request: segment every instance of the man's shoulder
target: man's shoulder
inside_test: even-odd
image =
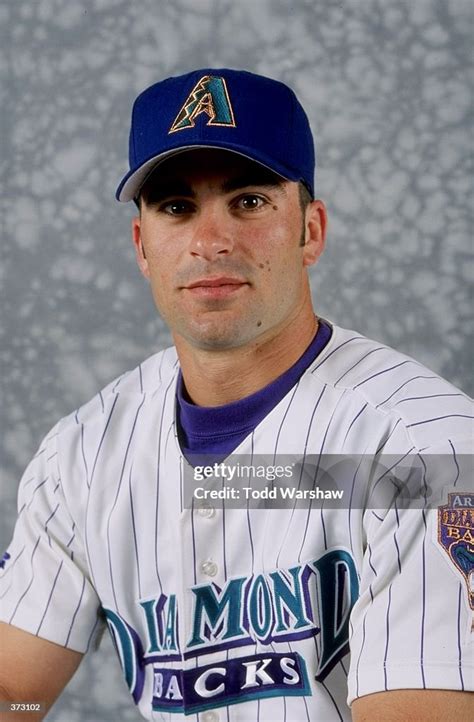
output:
[[[468,398],[462,391],[415,359],[383,343],[366,337],[358,332],[342,328],[332,324],[333,333],[329,343],[311,366],[310,372],[327,384],[362,393],[376,405],[389,407],[421,389],[456,394]]]
[[[93,397],[70,414],[59,421],[57,429],[60,435],[87,424],[106,424],[119,399],[121,414],[126,414],[147,398],[154,397],[171,384],[176,376],[178,365],[177,353],[175,347],[169,347],[150,356],[134,368],[122,373],[110,382]]]
[[[381,416],[388,414],[403,424],[417,444],[428,445],[433,434],[426,432],[439,426],[446,421],[454,435],[467,433],[473,414],[472,400],[459,389],[413,358],[384,344],[366,337],[360,333],[334,326],[331,341],[309,369],[309,374],[325,384],[342,392],[347,401],[356,397],[369,406]]]

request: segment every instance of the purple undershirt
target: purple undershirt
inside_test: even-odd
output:
[[[287,394],[326,345],[331,337],[332,329],[326,321],[319,319],[318,330],[311,343],[296,363],[270,384],[253,394],[237,401],[218,407],[201,407],[190,402],[180,371],[177,387],[177,416],[180,445],[183,453],[190,463],[199,463],[199,455],[213,455],[218,463],[227,457]]]

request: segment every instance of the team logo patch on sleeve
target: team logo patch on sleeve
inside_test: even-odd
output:
[[[448,494],[448,503],[438,508],[438,541],[445,550],[454,565],[464,578],[467,585],[470,606],[474,611],[474,494],[459,492]]]
[[[216,76],[203,76],[198,82],[190,93],[168,132],[172,133],[194,127],[196,118],[203,113],[208,116],[207,126],[221,126],[236,127],[233,111],[225,80],[224,78]]]

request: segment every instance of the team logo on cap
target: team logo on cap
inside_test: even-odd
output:
[[[198,82],[188,96],[171,127],[168,133],[172,133],[189,128],[194,127],[196,118],[203,113],[207,115],[209,119],[206,124],[210,126],[219,126],[236,127],[232,107],[224,78],[216,76],[203,76]]]
[[[463,576],[467,585],[470,607],[474,610],[474,494],[470,493],[457,492],[448,494],[448,503],[438,508],[438,540],[457,569]]]

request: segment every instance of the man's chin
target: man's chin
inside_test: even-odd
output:
[[[179,334],[186,344],[198,349],[210,351],[223,351],[241,347],[251,343],[261,332],[256,322],[253,330],[243,328],[228,323],[224,324],[209,324],[195,328],[189,329],[184,333]],[[175,335],[175,343],[179,347],[177,335]]]

